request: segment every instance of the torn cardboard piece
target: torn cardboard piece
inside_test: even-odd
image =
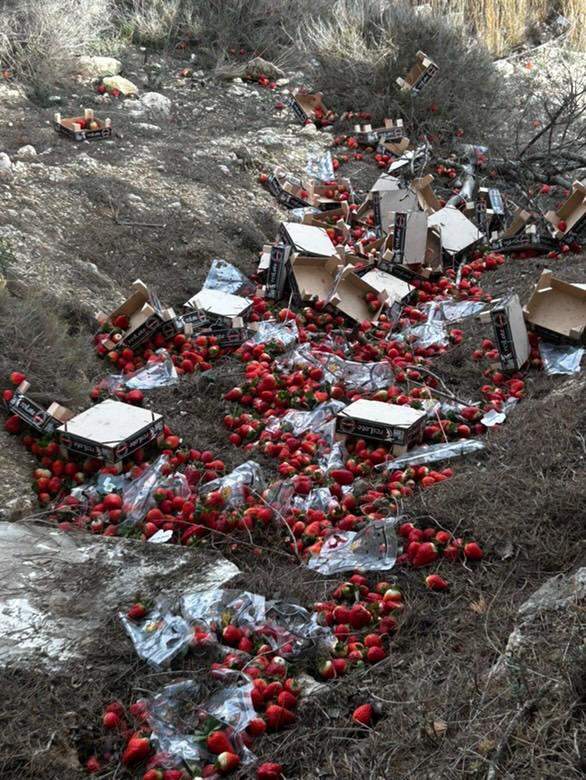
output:
[[[410,188],[404,189],[387,189],[374,191],[371,196],[373,207],[375,223],[383,233],[387,233],[394,220],[394,216],[396,212],[415,212],[418,208],[418,201],[416,193]]]
[[[95,117],[93,109],[85,109],[83,117],[62,117],[60,113],[55,113],[53,125],[56,132],[70,139],[77,141],[85,141],[98,140],[112,137],[111,119],[107,118],[102,120]]]
[[[410,92],[414,95],[418,95],[429,83],[438,72],[439,68],[436,63],[432,60],[422,51],[416,52],[416,61],[404,78],[398,77],[396,81],[402,91]]]
[[[353,266],[347,265],[339,271],[331,294],[328,302],[351,319],[358,323],[365,321],[376,322],[387,303],[387,296],[386,292],[378,290],[372,286],[366,281],[355,273]]]
[[[517,371],[527,362],[530,352],[530,348],[526,324],[523,315],[523,311],[517,294],[512,294],[497,302],[488,312],[483,312],[479,318],[482,322],[491,321],[496,345],[499,352],[501,368],[506,371]]]
[[[503,232],[500,238],[510,238],[522,232],[525,228],[531,218],[531,214],[519,207],[515,211],[511,222]]]
[[[45,408],[26,395],[30,388],[30,383],[25,380],[15,389],[11,398],[4,402],[9,411],[31,427],[41,433],[52,434],[58,426],[72,418],[74,414],[71,410],[55,402],[51,403],[49,407]]]
[[[379,269],[375,268],[361,275],[363,280],[380,292],[384,292],[388,296],[386,301],[389,311],[389,316],[392,321],[397,321],[400,317],[402,306],[409,301],[416,288],[406,281]]]
[[[203,288],[184,304],[185,307],[195,309],[206,314],[214,320],[229,328],[234,327],[239,327],[247,316],[252,306],[252,301],[248,298],[235,295],[218,290]]]
[[[332,257],[337,253],[334,245],[327,234],[326,229],[310,225],[288,222],[286,223],[281,223],[279,230],[279,238],[294,249],[294,251],[303,255],[321,257]]]
[[[430,174],[426,175],[427,176],[414,178],[411,184],[417,196],[419,206],[428,216],[440,210],[442,206],[439,200],[435,194],[431,185],[434,177]]]
[[[295,90],[292,95],[288,97],[287,102],[300,123],[304,125],[309,122],[314,122],[319,125],[325,125],[332,124],[335,119],[335,113],[331,110],[327,108],[323,102],[323,93],[319,92],[313,94],[305,92],[301,90]]]
[[[339,259],[335,257],[329,259],[293,254],[290,258],[288,273],[288,282],[295,299],[299,302],[317,299],[325,301],[329,301],[334,288],[336,277],[341,267]]]
[[[473,248],[484,236],[471,221],[455,207],[446,206],[428,217],[428,226],[437,227],[441,230],[442,251],[452,260],[458,259]]]
[[[529,299],[523,309],[524,318],[529,327],[545,339],[554,343],[567,342],[578,344],[586,344],[586,290],[577,285],[568,283],[553,276],[552,271],[546,269],[542,273]]]
[[[89,457],[93,457],[111,462],[118,462],[139,448],[156,439],[163,431],[163,419],[162,415],[143,408],[112,400],[105,400],[72,418],[56,429],[60,443],[66,449]]]
[[[559,208],[557,211],[548,211],[544,216],[546,220],[550,223],[553,229],[553,234],[556,239],[562,239],[566,234],[570,233],[578,235],[582,234],[586,228],[586,179],[574,181],[572,185],[572,190],[569,196]]]
[[[391,446],[393,454],[398,455],[403,454],[416,443],[420,443],[422,438],[427,416],[426,411],[413,409],[411,407],[361,399],[347,406],[336,415],[336,433],[342,436],[357,436],[382,442]]]
[[[266,184],[268,189],[274,196],[277,200],[288,208],[305,208],[311,205],[308,200],[308,193],[304,188],[302,180],[294,176],[283,168],[278,165],[269,176]]]

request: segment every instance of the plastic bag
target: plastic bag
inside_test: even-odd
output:
[[[215,258],[212,261],[210,269],[203,285],[204,288],[218,290],[235,295],[240,295],[245,297],[254,293],[256,288],[254,284],[237,268],[233,265],[224,260]]]
[[[335,176],[332,157],[329,151],[326,154],[319,158],[315,157],[309,158],[306,169],[308,177],[312,179],[324,182],[330,182],[334,180]]]
[[[230,473],[202,485],[198,491],[201,498],[214,491],[221,491],[226,507],[238,507],[244,504],[250,491],[261,492],[265,485],[261,467],[255,461],[247,461],[236,468]]]
[[[130,375],[122,376],[124,385],[129,389],[138,389],[145,390],[177,384],[179,379],[175,366],[169,354],[166,350],[159,350],[155,353],[159,360],[149,360],[146,366]]]
[[[343,402],[335,400],[329,400],[318,405],[311,411],[292,410],[288,412],[281,418],[273,418],[266,427],[267,432],[275,433],[281,430],[288,429],[292,432],[294,436],[298,436],[309,430],[319,432],[328,422],[334,418],[339,411],[346,406]]]
[[[310,509],[326,512],[327,513],[337,507],[339,502],[331,493],[329,488],[323,487],[311,490],[307,496],[295,496],[292,502],[292,507],[306,511]]]
[[[388,464],[384,464],[387,471],[391,471],[409,466],[431,463],[447,460],[483,450],[485,446],[483,442],[475,439],[469,439],[460,441],[440,443],[414,449],[407,454],[397,458]]]
[[[358,390],[366,393],[373,392],[379,389],[386,388],[393,382],[393,372],[390,364],[386,362],[379,362],[361,363],[349,361],[344,361],[343,374],[343,383],[348,390]]]
[[[214,628],[213,624],[220,624],[224,621],[233,623],[237,626],[254,626],[263,621],[265,617],[265,597],[257,594],[229,589],[217,589],[212,591],[198,592],[184,595],[181,600],[181,612],[184,618],[191,623],[202,622],[206,623],[210,628]]]
[[[396,560],[398,547],[394,527],[397,521],[395,517],[371,521],[359,532],[333,533],[324,541],[320,553],[310,557],[307,563],[308,568],[325,575],[331,575],[355,569],[363,571],[383,571],[391,569],[394,565]]]
[[[123,626],[134,646],[138,656],[156,670],[161,670],[168,666],[173,659],[189,646],[192,638],[192,629],[183,618],[171,614],[161,607],[157,607],[148,614],[146,618],[138,623],[130,619],[123,613],[119,614]]]
[[[131,481],[123,492],[123,501],[125,505],[131,507],[127,512],[127,515],[121,526],[135,525],[142,521],[150,507],[150,503],[152,499],[153,492],[160,483],[163,478],[163,471],[168,464],[168,460],[167,456],[162,455],[135,480]]]
[[[287,215],[289,220],[293,222],[302,223],[305,216],[308,215],[316,215],[321,213],[320,209],[308,206],[309,207],[300,207],[291,209]]]
[[[518,399],[511,397],[503,404],[500,411],[491,410],[482,417],[480,421],[485,427],[490,428],[503,423],[505,421],[508,414],[518,403]]]
[[[450,300],[438,302],[438,308],[444,320],[451,323],[460,321],[471,317],[475,317],[483,311],[488,308],[488,304],[477,301],[455,301]]]
[[[281,345],[286,348],[296,343],[299,337],[299,333],[297,325],[295,321],[279,322],[271,320],[267,321],[259,321],[257,330],[249,341],[253,343],[265,343],[263,344],[275,343]]]
[[[581,363],[584,353],[584,348],[580,346],[552,344],[541,341],[539,347],[545,373],[549,376],[556,375],[575,375],[581,372]]]
[[[335,442],[329,452],[328,452],[320,456],[319,465],[322,470],[328,473],[335,469],[345,468],[345,463],[347,455],[345,447],[343,442]]]
[[[336,641],[330,629],[319,624],[317,614],[308,612],[305,608],[293,603],[281,601],[267,602],[267,614],[266,625],[260,631],[274,650],[287,657],[299,657],[308,651],[312,646],[324,651],[331,650]]]

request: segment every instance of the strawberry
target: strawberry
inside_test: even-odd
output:
[[[440,576],[436,574],[430,574],[425,579],[426,584],[429,589],[437,591],[446,590],[449,586],[448,582]]]
[[[265,721],[261,718],[253,718],[248,724],[246,728],[247,732],[253,737],[258,737],[263,735],[266,731],[266,725]]]
[[[331,660],[321,661],[318,665],[318,670],[320,674],[325,680],[332,679],[336,676],[335,668]]]
[[[4,427],[7,432],[12,434],[16,434],[20,433],[21,427],[21,421],[19,417],[13,415],[5,419]]]
[[[464,553],[465,557],[471,560],[481,560],[483,557],[483,551],[477,543],[473,542],[470,542],[464,545]]]
[[[277,763],[266,762],[257,767],[256,776],[257,780],[280,780],[283,776],[283,766]]]
[[[428,564],[436,560],[438,554],[436,545],[431,542],[424,542],[419,545],[412,562],[412,565],[416,567],[420,567]]]
[[[139,762],[149,754],[150,750],[150,738],[142,736],[138,733],[135,733],[129,740],[122,756],[122,762],[127,765]]]
[[[14,396],[13,390],[7,389],[3,391],[2,396],[3,400],[8,403]]]
[[[368,662],[372,664],[378,663],[383,660],[386,656],[385,650],[379,646],[372,646],[368,648],[366,657]]]
[[[169,769],[163,771],[162,780],[188,780],[188,775],[181,769]]]
[[[109,711],[104,714],[102,721],[104,728],[111,729],[115,728],[119,726],[121,721],[119,715],[115,712]]]
[[[229,624],[229,625],[225,627],[222,633],[222,638],[224,642],[230,646],[235,647],[238,645],[243,635],[241,630],[233,624]]]
[[[85,766],[86,766],[86,770],[90,773],[94,773],[100,770],[101,766],[99,759],[94,755],[87,759]]]
[[[152,768],[147,771],[143,776],[142,780],[164,780],[164,774],[162,769],[156,768]]]
[[[356,629],[361,629],[368,625],[372,622],[372,615],[368,609],[361,603],[358,603],[353,605],[350,611],[349,621],[351,626]]]
[[[225,751],[219,755],[214,765],[217,770],[223,775],[233,772],[240,764],[240,757],[231,751]]]
[[[336,482],[341,485],[351,485],[354,480],[354,474],[347,469],[335,469],[330,472],[331,478]]]
[[[268,731],[275,731],[282,727],[290,725],[296,721],[296,715],[285,708],[271,703],[267,708],[265,712],[265,718],[267,725]]]
[[[233,752],[233,746],[226,732],[222,730],[217,730],[208,735],[207,740],[207,746],[208,750],[216,755],[219,755],[226,752]]]
[[[355,709],[352,715],[352,720],[357,723],[364,726],[370,726],[373,721],[374,713],[373,708],[371,704],[362,704]]]
[[[131,605],[127,612],[127,617],[132,620],[138,621],[145,617],[147,613],[147,610],[144,604],[138,602]]]
[[[13,371],[9,376],[9,381],[13,386],[18,387],[26,379],[26,375],[24,373],[17,371]]]

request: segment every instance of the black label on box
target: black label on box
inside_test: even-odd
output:
[[[277,244],[272,247],[271,251],[270,262],[267,274],[267,279],[265,296],[270,299],[277,300],[282,297],[287,276],[287,265],[292,247],[288,244]]]
[[[120,460],[137,449],[155,439],[163,430],[163,419],[160,418],[147,428],[126,441],[122,442],[115,447],[113,451],[113,457],[116,462]]]
[[[211,329],[208,335],[211,335],[217,338],[219,347],[227,348],[239,346],[247,340],[249,336],[249,330],[245,327],[241,327],[239,328],[217,328]]]
[[[493,250],[503,252],[509,252],[529,250],[544,252],[548,252],[558,248],[558,243],[554,239],[540,235],[522,233],[508,238],[502,238],[492,242],[490,246]]]
[[[381,143],[389,142],[393,143],[401,140],[404,136],[404,127],[395,127],[391,128],[386,128],[377,132],[378,136]]]
[[[33,428],[40,432],[53,432],[57,426],[58,422],[42,407],[38,404],[22,394],[18,393],[13,396],[7,404],[8,408],[12,412]]]
[[[293,111],[296,117],[301,124],[305,124],[306,120],[310,118],[303,109],[294,97],[288,96],[286,101],[289,106]]]
[[[411,90],[416,95],[420,94],[423,89],[428,85],[431,80],[437,73],[439,69],[435,63],[431,63],[427,68],[415,82]]]
[[[393,238],[393,262],[400,263],[403,261],[405,248],[407,221],[407,213],[403,212],[397,212],[395,216]]]
[[[336,419],[336,431],[340,434],[369,438],[396,444],[404,444],[406,437],[406,431],[381,424],[359,420],[354,418],[339,416]]]
[[[585,213],[579,221],[568,231],[567,236],[574,236],[579,237],[586,227],[586,215]]]
[[[54,122],[54,129],[60,134],[66,137],[77,141],[92,140],[99,140],[104,138],[108,138],[112,136],[112,127],[107,127],[99,128],[92,130],[85,130],[75,131],[60,123]]]
[[[118,342],[117,347],[119,349],[126,347],[134,348],[147,340],[158,331],[162,323],[160,315],[155,313],[137,328],[125,336]]]
[[[382,223],[381,206],[381,196],[379,192],[372,192],[372,202],[374,218],[375,223],[382,232],[383,229]]]
[[[195,329],[199,328],[208,327],[210,324],[210,320],[207,313],[196,309],[183,313],[180,317],[180,319],[183,323],[192,325]]]
[[[498,309],[491,312],[491,319],[496,342],[500,357],[502,368],[506,370],[517,370],[519,367],[515,350],[508,317],[505,309]]]
[[[267,187],[271,193],[276,197],[279,202],[289,208],[304,208],[310,206],[307,202],[291,193],[286,191],[282,188],[280,183],[275,175],[271,174],[267,181]]]
[[[287,274],[287,282],[288,284],[294,299],[297,303],[301,303],[301,295],[298,283],[291,266],[289,264]]]
[[[475,216],[476,224],[478,228],[485,236],[488,235],[487,207],[485,200],[478,200],[475,206]]]

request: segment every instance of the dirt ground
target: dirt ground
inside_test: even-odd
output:
[[[518,652],[509,647],[518,608],[547,578],[571,573],[585,561],[586,453],[585,380],[547,377],[530,371],[527,396],[502,429],[488,435],[486,452],[456,462],[454,478],[418,495],[403,511],[463,535],[474,535],[488,552],[480,567],[446,569],[453,595],[428,594],[416,572],[393,572],[409,606],[388,658],[374,667],[335,682],[305,703],[296,728],[262,739],[258,758],[284,762],[288,780],[369,780],[578,779],[586,772],[584,605],[544,614],[527,629],[525,642]],[[113,118],[114,142],[74,145],[56,136],[49,124],[54,108],[37,107],[0,85],[2,147],[12,158],[23,144],[32,143],[39,154],[33,161],[18,163],[14,179],[0,184],[0,237],[9,238],[14,253],[4,274],[11,282],[0,315],[5,323],[21,305],[25,287],[41,291],[52,326],[89,344],[67,365],[64,346],[46,347],[59,396],[72,392],[59,375],[65,364],[81,395],[102,369],[89,345],[93,311],[113,308],[136,277],[157,288],[163,302],[178,308],[199,289],[213,257],[222,257],[252,275],[261,245],[273,238],[282,213],[257,183],[258,170],[278,162],[302,173],[307,158],[323,150],[324,138],[301,129],[286,111],[275,111],[276,95],[252,85],[174,78],[181,61],[169,62],[161,91],[174,102],[170,117],[131,117],[132,102],[95,105],[95,93],[79,84],[63,90],[60,110],[65,116],[87,105]],[[115,614],[95,638],[82,664],[62,675],[27,669],[1,669],[0,777],[9,780],[72,780],[86,776],[81,763],[106,739],[100,722],[104,704],[117,698],[126,704],[168,682],[168,673],[156,674],[138,662]],[[227,359],[206,376],[191,376],[176,387],[153,391],[148,400],[192,446],[210,448],[234,468],[246,455],[226,444],[221,395],[237,381],[239,366]],[[306,606],[325,597],[333,582],[305,570],[289,555],[271,551],[269,537],[252,556],[250,546],[236,543],[222,550],[242,571],[230,585],[276,597],[283,595]],[[436,362],[435,369],[458,394],[478,393],[482,369],[468,359],[475,340],[490,334],[475,323],[464,327],[470,338]],[[31,465],[25,453],[16,451],[2,430],[0,434],[0,507],[15,499],[30,480]],[[495,296],[511,288],[524,298],[548,260],[511,260],[481,281]],[[348,711],[366,699],[378,700],[385,716],[366,734],[349,728]],[[586,256],[568,255],[552,268],[568,281],[586,281]],[[23,341],[0,344],[0,367],[7,372],[17,356],[33,349],[25,329]],[[139,78],[139,57],[128,54],[127,77]],[[98,777],[121,780],[132,777],[121,768]],[[197,663],[174,671],[198,677]],[[50,378],[35,365],[39,383]],[[270,476],[275,465],[263,462]]]

